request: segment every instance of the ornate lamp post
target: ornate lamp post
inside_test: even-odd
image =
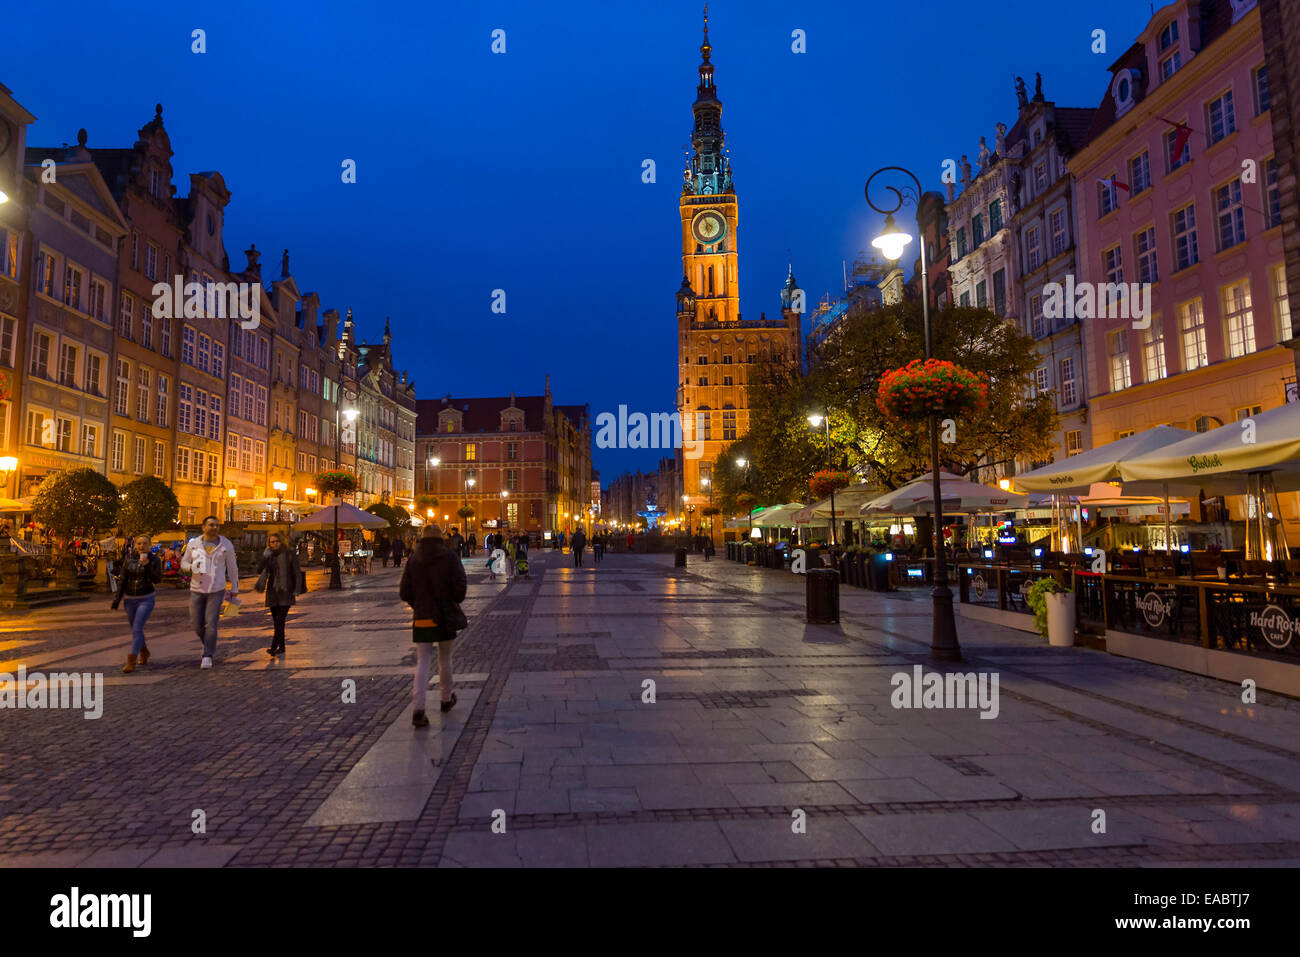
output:
[[[237,489],[233,487],[227,490],[228,504],[228,516],[227,521],[233,524],[234,518],[234,510],[235,500],[237,496]]]
[[[932,413],[928,417],[931,458],[934,525],[935,569],[933,600],[933,625],[930,655],[932,660],[950,662],[963,660],[958,641],[944,545],[937,417]],[[892,208],[884,209],[875,205],[870,199],[870,182],[882,172],[895,171],[906,174],[915,186],[918,211],[922,190],[919,180],[912,172],[902,167],[888,166],[875,171],[867,180],[864,191],[868,204],[875,210],[886,215],[885,231],[871,242],[891,262],[898,261],[912,237],[896,226],[893,216],[904,204],[904,193],[892,186],[885,187],[894,194],[896,201]],[[920,241],[920,252],[925,358],[933,358],[933,348],[929,309],[929,289],[925,243],[923,235]]]
[[[834,470],[834,464],[829,427],[829,414],[809,414],[806,419],[814,429],[824,425],[827,444],[828,458],[828,468]],[[836,529],[834,483],[832,483],[830,492],[831,506],[831,545],[833,549],[836,543]]]
[[[465,482],[465,508],[469,508],[468,498],[469,492],[476,484],[476,479],[472,478],[467,478]],[[466,533],[469,531],[468,526],[469,518],[467,514],[465,518],[466,529]],[[468,539],[468,533],[464,536]]]
[[[284,493],[287,489],[287,484],[280,481],[275,481],[272,487],[277,493],[278,503],[277,501],[276,522],[282,521],[282,509]]]
[[[503,489],[500,493],[499,514],[499,519],[498,528],[504,528],[504,507],[505,501],[508,496],[508,491]]]
[[[744,484],[745,491],[749,490],[749,463],[747,459],[743,458],[737,458],[736,463],[744,472],[745,477]],[[747,517],[749,521],[749,538],[752,538],[752,509],[747,511]]]

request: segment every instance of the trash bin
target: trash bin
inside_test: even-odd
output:
[[[833,569],[810,568],[806,573],[806,622],[810,624],[830,624],[839,622],[839,573]]]
[[[685,568],[687,565],[687,550],[683,547],[678,547],[675,551],[675,556],[674,567],[681,568]]]

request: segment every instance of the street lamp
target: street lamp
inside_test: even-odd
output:
[[[3,474],[3,479],[0,479],[0,489],[7,493],[9,478],[17,470],[18,464],[18,458],[10,456],[0,457],[0,474]]]
[[[936,661],[961,661],[962,657],[957,635],[944,546],[937,418],[932,412],[927,418],[930,442],[934,523],[935,566],[933,597],[933,622],[930,658]],[[900,258],[912,237],[898,227],[892,214],[902,208],[904,201],[903,192],[892,186],[887,186],[897,199],[891,209],[881,209],[870,200],[870,183],[880,172],[895,171],[906,174],[915,186],[918,209],[923,192],[919,180],[910,170],[895,166],[886,166],[871,174],[864,188],[865,201],[877,212],[886,214],[885,231],[871,243],[893,263]],[[933,348],[929,309],[929,289],[925,242],[920,240],[921,290],[924,331],[925,358],[932,358]]]
[[[272,487],[277,493],[278,501],[277,505],[276,520],[278,522],[283,521],[281,516],[284,493],[287,489],[287,484],[280,481],[275,481]]]
[[[500,493],[499,514],[499,528],[504,527],[504,508],[505,500],[508,496],[508,491],[503,489]]]
[[[465,506],[467,510],[469,507],[468,500],[469,490],[473,488],[476,484],[476,479],[472,478],[467,478],[465,482]],[[468,526],[469,518],[467,514],[464,519],[466,527],[466,533],[465,537],[468,538],[469,527]]]
[[[712,509],[713,503],[713,490],[710,476],[702,476],[700,479],[700,485],[708,489],[709,503],[710,510]],[[710,543],[715,546],[715,516],[711,513],[709,516],[710,530]]]
[[[824,425],[827,445],[829,468],[834,470],[834,463],[829,426],[829,415],[818,414],[814,413],[807,416],[808,423],[815,429]],[[833,550],[836,543],[836,529],[834,487],[834,483],[832,480],[830,493],[831,505],[830,543]]]
[[[314,488],[308,487],[304,490],[304,494],[311,500],[313,500],[314,505],[314,498],[317,492]]]
[[[737,466],[743,470],[745,475],[744,483],[744,487],[747,492],[749,488],[749,472],[748,468],[749,464],[748,460],[742,457],[736,459]],[[749,523],[749,538],[752,539],[753,526],[752,525],[752,509],[748,511],[747,516]]]
[[[228,522],[234,523],[233,522],[235,500],[237,496],[237,489],[233,487],[227,490],[228,502]]]

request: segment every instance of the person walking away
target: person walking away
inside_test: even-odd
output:
[[[464,616],[459,606],[466,596],[467,580],[463,565],[444,544],[440,527],[430,522],[424,527],[422,539],[414,549],[401,578],[399,589],[399,597],[411,607],[413,615],[412,640],[418,650],[414,677],[412,725],[418,728],[429,724],[425,714],[427,687],[434,643],[438,646],[439,680],[442,713],[447,713],[456,704],[457,698],[453,690],[452,647],[458,628],[466,627]]]
[[[598,564],[601,562],[604,550],[604,542],[603,533],[593,533],[592,543],[593,563]]]
[[[586,543],[586,536],[582,529],[578,528],[574,533],[571,542],[571,547],[574,559],[574,567],[583,567],[583,553]]]
[[[477,538],[475,534],[471,532],[468,539],[468,553],[471,555],[475,554],[477,550]]]
[[[402,539],[399,537],[393,539],[391,550],[394,565],[395,569],[401,567],[402,559],[405,553],[405,545]]]
[[[705,538],[704,543],[704,558],[706,562],[710,561],[715,551],[714,545],[711,536]]]
[[[156,597],[155,585],[162,581],[162,566],[159,557],[150,553],[150,538],[144,534],[135,538],[132,549],[120,566],[115,596],[111,607],[115,610],[125,600],[127,617],[132,627],[132,646],[122,673],[133,673],[138,663],[145,666],[150,658],[143,627],[155,607]]]
[[[238,604],[239,573],[233,543],[219,533],[220,524],[217,517],[211,515],[204,518],[202,534],[188,542],[182,557],[181,570],[191,574],[190,614],[192,626],[203,643],[202,669],[212,669],[217,642],[220,612],[227,586],[230,590],[230,602]]]
[[[285,623],[289,609],[295,604],[299,589],[300,567],[297,556],[283,544],[283,540],[279,534],[271,533],[269,537],[269,548],[264,552],[255,589],[259,592],[265,591],[265,604],[270,610],[273,623],[273,637],[267,653],[274,657],[285,653]]]
[[[387,568],[391,549],[391,546],[386,536],[380,536],[376,544],[376,551],[379,555],[382,561],[382,567]]]

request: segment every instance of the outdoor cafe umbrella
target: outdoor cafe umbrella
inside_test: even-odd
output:
[[[349,504],[336,502],[319,510],[310,516],[295,523],[295,529],[301,531],[311,530],[316,531],[323,531],[328,528],[347,529],[379,530],[388,528],[389,524],[387,520]]]
[[[1014,477],[1017,487],[1033,492],[1050,492],[1058,494],[1090,493],[1092,484],[1112,482],[1121,478],[1120,470],[1123,463],[1161,448],[1169,446],[1197,433],[1168,426],[1158,426],[1152,429],[1103,445]]]
[[[754,527],[774,528],[793,527],[794,521],[793,515],[804,507],[802,503],[789,503],[784,505],[773,506],[763,511],[761,515],[755,517]]]
[[[1092,495],[1094,484],[1111,482],[1121,478],[1121,471],[1124,463],[1181,441],[1198,433],[1162,425],[1097,447],[1017,476],[1014,482],[1025,490],[1070,495]],[[1166,547],[1172,548],[1169,525],[1169,488],[1162,485],[1158,490],[1163,493],[1166,519]]]
[[[1158,448],[1120,464],[1121,478],[1128,484],[1146,486],[1157,484],[1191,495],[1204,490],[1212,494],[1231,495],[1245,494],[1258,501],[1261,557],[1263,550],[1263,525],[1267,498],[1271,493],[1276,508],[1276,492],[1300,490],[1300,404],[1290,403],[1224,426],[1201,433],[1194,433],[1177,443]],[[1253,541],[1248,526],[1248,551]]]
[[[1006,511],[1023,508],[1029,503],[1029,496],[971,482],[950,473],[940,472],[940,488],[943,507],[963,512],[982,511]],[[888,513],[893,514],[926,514],[933,511],[932,473],[927,473],[909,483],[863,504],[859,510],[860,514]]]

